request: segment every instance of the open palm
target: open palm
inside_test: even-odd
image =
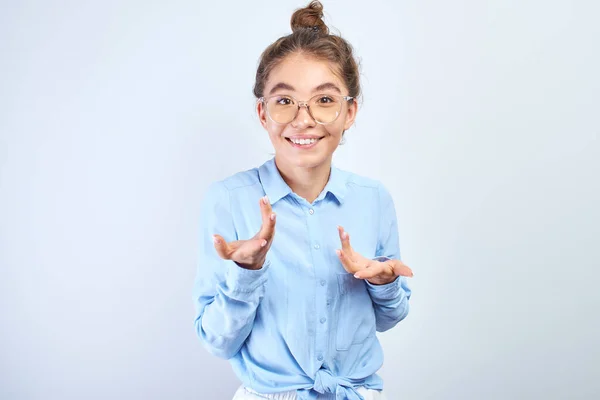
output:
[[[266,196],[260,199],[260,207],[262,219],[262,224],[260,230],[252,238],[245,240],[239,240],[230,242],[226,242],[222,236],[218,235],[213,235],[214,245],[217,252],[222,259],[235,261],[241,267],[248,269],[256,270],[262,268],[266,258],[266,255],[272,243],[275,232],[275,215]]]
[[[343,249],[337,251],[338,256],[345,270],[352,274],[359,279],[367,279],[370,283],[378,285],[389,283],[395,280],[397,276],[413,277],[412,270],[401,261],[397,260],[378,261],[367,258],[355,251],[350,244],[350,235],[340,226],[338,226],[338,231]]]

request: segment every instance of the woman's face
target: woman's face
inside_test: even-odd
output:
[[[335,121],[327,124],[318,124],[310,115],[305,107],[301,107],[296,117],[292,122],[285,124],[276,123],[268,117],[265,106],[261,101],[257,105],[257,111],[262,125],[268,132],[275,151],[278,163],[291,167],[313,168],[331,162],[332,156],[341,141],[343,131],[349,128],[353,123],[358,109],[355,101],[342,101],[340,114]],[[301,102],[307,101],[316,95],[340,95],[345,96],[349,94],[344,82],[331,70],[330,63],[300,54],[295,54],[287,57],[283,60],[271,71],[268,81],[265,86],[264,97],[276,95],[285,95],[290,96]],[[317,139],[316,143],[307,145],[292,143],[302,139]]]

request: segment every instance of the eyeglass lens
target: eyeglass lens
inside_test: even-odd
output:
[[[341,110],[343,100],[341,96],[323,95],[318,95],[311,98],[308,102],[310,113],[315,120],[320,123],[329,123],[334,121],[338,116]],[[284,124],[293,121],[299,110],[298,104],[295,99],[290,96],[281,95],[268,98],[266,106],[270,116],[275,122]]]

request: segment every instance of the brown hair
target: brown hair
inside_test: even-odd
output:
[[[298,53],[309,55],[321,60],[329,61],[334,67],[334,72],[342,79],[349,91],[348,95],[357,98],[360,94],[359,70],[358,63],[354,58],[352,46],[341,36],[330,34],[327,26],[323,21],[323,5],[318,1],[312,1],[307,7],[298,9],[293,14],[291,20],[292,34],[280,38],[265,49],[260,58],[260,62],[256,74],[256,78],[253,93],[258,98],[262,97],[269,74],[284,58],[291,54]]]

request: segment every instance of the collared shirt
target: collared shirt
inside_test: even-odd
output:
[[[328,182],[318,197],[311,203],[294,193],[281,177],[274,160],[270,159],[260,167],[239,173],[211,185],[202,201],[200,253],[193,293],[196,333],[210,353],[229,360],[236,374],[244,385],[260,393],[272,393],[296,390],[299,400],[326,399],[363,400],[355,388],[383,389],[383,381],[377,373],[383,362],[382,349],[376,334],[392,328],[407,315],[411,293],[403,276],[386,285],[374,285],[345,271],[335,251],[341,247],[337,226],[342,226],[348,233],[354,250],[366,257],[400,259],[397,220],[392,197],[380,182],[332,167]],[[252,238],[261,228],[259,201],[266,193],[277,216],[274,239],[263,267],[258,270],[247,270],[230,261],[221,259],[214,248],[212,234],[220,234],[227,241]]]

